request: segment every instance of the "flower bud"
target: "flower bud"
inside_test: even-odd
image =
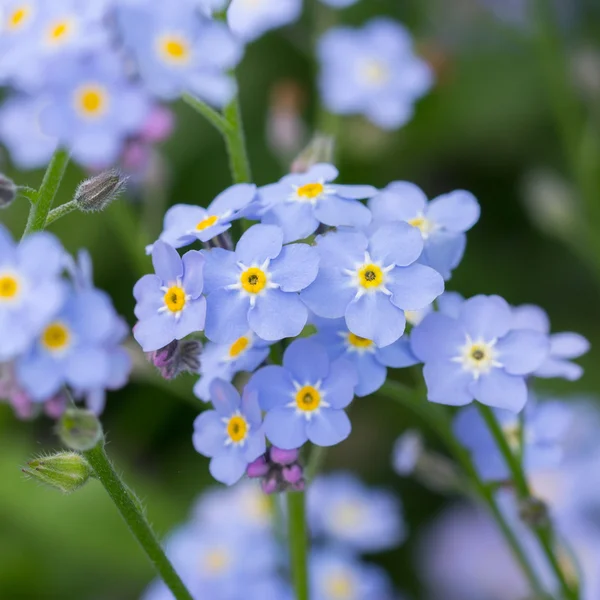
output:
[[[522,520],[527,524],[534,527],[547,526],[549,517],[547,505],[542,500],[535,498],[528,498],[520,502],[519,507],[519,513]]]
[[[103,172],[84,181],[80,184],[75,193],[74,199],[79,209],[84,212],[97,212],[106,208],[111,202],[117,198],[119,194],[124,188],[128,178],[115,169],[111,169]]]
[[[248,465],[247,470],[248,477],[261,479],[261,486],[264,493],[269,494],[288,491],[300,491],[304,489],[304,471],[302,466],[299,461],[299,450],[283,450],[273,446],[268,449],[266,453]]]
[[[298,484],[302,480],[303,476],[303,471],[299,464],[295,464],[289,467],[284,467],[282,470],[282,476],[285,481],[291,484]]]
[[[331,136],[323,134],[317,133],[312,139],[308,145],[298,156],[291,165],[291,173],[305,173],[314,165],[320,163],[333,163],[335,144],[335,139]]]
[[[196,373],[200,367],[200,356],[202,348],[202,344],[196,340],[179,341],[175,340],[166,346],[154,352],[147,353],[148,358],[160,372],[164,379],[170,380],[185,372]]]
[[[60,452],[53,455],[40,457],[30,461],[22,470],[28,477],[41,482],[61,491],[62,493],[69,494],[75,491],[84,485],[94,474],[93,470],[85,458],[81,455],[75,452]]]
[[[17,187],[11,179],[0,173],[0,209],[6,208],[13,202],[17,195]]]
[[[273,446],[270,451],[270,457],[272,462],[282,465],[289,465],[297,461],[299,456],[299,452],[297,449],[291,450],[284,450]]]
[[[260,457],[248,465],[247,470],[247,474],[249,478],[261,478],[268,474],[270,468],[264,456],[260,456]]]
[[[82,451],[88,450],[96,446],[101,439],[103,435],[102,427],[96,415],[92,412],[87,410],[76,408],[70,408],[64,412],[57,425],[57,433],[63,442],[73,450]]]

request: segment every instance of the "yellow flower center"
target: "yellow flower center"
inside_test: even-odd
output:
[[[364,349],[369,348],[373,345],[373,341],[356,335],[353,333],[348,333],[348,343],[352,346],[359,349]]]
[[[360,504],[348,502],[345,502],[336,508],[334,515],[334,526],[340,531],[345,531],[356,527],[361,522],[363,513],[363,508]]]
[[[430,221],[423,216],[419,216],[409,220],[408,224],[414,227],[419,229],[423,237],[427,237],[431,231],[432,225]]]
[[[479,344],[474,344],[470,350],[470,357],[473,361],[477,362],[481,362],[486,360],[486,346]]]
[[[380,61],[376,60],[369,60],[364,62],[360,69],[360,73],[363,80],[367,83],[373,85],[381,85],[385,83],[389,80],[390,73],[388,67]]]
[[[166,292],[164,296],[164,303],[168,310],[174,313],[179,312],[185,307],[186,301],[186,294],[184,289],[179,286],[175,285],[170,287]]]
[[[302,186],[298,188],[296,192],[298,197],[302,199],[312,200],[316,198],[321,195],[324,191],[324,185],[320,183],[310,183]]]
[[[57,321],[48,325],[44,330],[41,337],[42,344],[48,351],[53,352],[64,350],[70,344],[71,335],[67,326],[61,322]]]
[[[327,597],[333,600],[351,600],[354,596],[354,586],[350,577],[344,573],[333,573],[328,578],[325,585]]]
[[[229,358],[236,358],[244,352],[250,344],[250,340],[246,336],[242,336],[232,343],[229,350]]]
[[[233,415],[229,420],[227,424],[227,433],[232,442],[239,443],[243,441],[246,437],[249,429],[248,424],[244,417],[240,415]]]
[[[217,574],[221,573],[226,569],[230,562],[229,554],[223,549],[218,548],[209,552],[204,558],[204,565],[206,570],[212,574]]]
[[[162,36],[158,41],[158,48],[159,54],[165,62],[172,64],[184,64],[189,61],[191,52],[189,41],[185,38],[183,36],[170,34]]]
[[[0,278],[0,300],[7,300],[12,299],[18,294],[19,290],[19,283],[15,277],[6,275],[1,277]]]
[[[100,117],[106,112],[108,104],[108,94],[103,86],[92,84],[81,86],[75,93],[75,107],[78,113],[85,118],[93,119]]]
[[[59,43],[64,37],[68,35],[71,30],[71,23],[67,21],[63,21],[54,24],[50,28],[48,32],[48,40],[52,43]]]
[[[378,265],[372,264],[368,264],[361,267],[358,272],[358,276],[360,285],[365,288],[376,288],[383,284],[384,280],[384,274],[382,269]]]
[[[31,13],[30,6],[25,5],[16,9],[7,17],[6,24],[7,29],[11,30],[15,30],[21,27],[25,24]]]
[[[195,228],[199,231],[202,231],[212,226],[217,222],[219,217],[217,216],[209,216],[204,219],[197,224]]]
[[[311,412],[317,410],[321,403],[321,394],[314,386],[306,385],[298,390],[295,397],[296,404],[299,409],[305,412]]]
[[[243,289],[248,293],[257,294],[261,292],[267,285],[267,276],[260,268],[252,267],[246,270],[241,274],[240,281]]]

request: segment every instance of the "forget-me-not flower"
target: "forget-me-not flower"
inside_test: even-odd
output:
[[[207,302],[206,336],[212,341],[219,343],[230,343],[241,337],[250,329],[264,340],[271,341],[297,336],[305,326],[308,315],[307,309],[298,296],[299,292],[313,282],[317,274],[319,258],[317,251],[306,244],[294,244],[283,247],[283,233],[280,228],[272,225],[255,225],[242,234],[234,252],[216,248],[206,252],[205,287]]]
[[[436,269],[446,280],[450,278],[451,272],[461,261],[466,245],[466,232],[478,221],[480,214],[480,207],[475,197],[469,192],[460,190],[439,196],[428,203],[426,196],[420,188],[410,182],[393,182],[368,202],[373,215],[372,229],[381,224],[397,221],[405,221],[420,231],[424,241],[424,249],[419,261]]]
[[[297,20],[301,14],[302,6],[302,0],[232,0],[227,11],[227,22],[233,33],[247,43],[260,37],[269,30],[287,25]]]
[[[333,475],[318,477],[310,487],[307,494],[309,521],[314,535],[324,537],[345,547],[361,552],[376,552],[390,549],[400,544],[404,538],[405,532],[399,500],[392,494],[382,490],[368,488],[354,476],[348,473],[337,473]]]
[[[205,208],[198,206],[183,204],[174,205],[165,213],[163,230],[159,238],[175,248],[186,246],[197,241],[206,242],[223,233],[231,227],[231,222],[243,216],[243,209],[247,207],[256,196],[256,185],[243,183],[234,185],[220,194]],[[147,249],[151,252],[151,246]]]
[[[229,485],[236,483],[245,473],[247,465],[266,452],[265,436],[263,432],[261,412],[256,393],[246,389],[242,397],[230,383],[217,379],[212,382],[210,390],[212,403],[215,410],[205,411],[198,416],[194,424],[193,444],[199,453],[211,458],[210,465],[210,472],[216,480]]]
[[[235,94],[235,84],[228,71],[236,66],[241,57],[241,47],[234,39],[226,25],[198,14],[195,6],[190,2],[174,3],[146,3],[118,6],[117,19],[124,46],[133,56],[144,84],[152,93],[163,99],[173,100],[185,92],[189,92],[218,107],[224,106]]]
[[[313,321],[319,331],[311,339],[318,342],[326,349],[331,360],[343,357],[351,362],[355,368],[359,379],[354,393],[360,397],[369,395],[381,387],[386,379],[387,367],[402,368],[418,364],[418,360],[412,353],[408,336],[403,336],[394,343],[380,349],[373,341],[356,335],[349,331],[344,319],[331,319],[315,318]]]
[[[14,243],[8,231],[0,223],[0,332],[0,362],[8,361],[28,349],[43,328],[61,308],[66,294],[66,288],[59,278],[64,264],[65,253],[59,241],[51,234],[44,232],[31,234],[18,244]]]
[[[326,32],[319,42],[318,51],[321,67],[319,82],[320,91],[325,107],[334,114],[363,114],[372,122],[385,129],[395,129],[406,123],[412,116],[414,103],[431,88],[433,77],[429,66],[413,53],[411,35],[402,25],[388,18],[376,18],[367,23],[361,30],[338,26]]]
[[[247,389],[257,392],[261,409],[267,411],[264,424],[265,433],[272,444],[284,450],[297,449],[307,441],[320,446],[333,446],[347,438],[351,430],[351,423],[344,410],[352,401],[357,380],[352,364],[342,358],[330,362],[326,350],[312,339],[299,339],[291,343],[284,353],[283,366],[275,365],[264,367],[255,373],[247,385]]]
[[[475,399],[484,404],[519,412],[527,402],[527,388],[524,377],[533,373],[547,357],[549,344],[546,335],[530,330],[511,330],[512,315],[510,306],[501,297],[478,295],[462,303],[457,319],[441,313],[431,313],[411,332],[411,343],[414,354],[425,363],[423,371],[430,401],[452,405],[466,405]]]
[[[202,331],[205,323],[206,309],[206,300],[203,295],[203,272],[205,265],[205,259],[199,251],[189,251],[181,258],[175,249],[161,241],[154,243],[152,258],[156,275],[146,275],[137,282],[133,291],[136,300],[135,315],[139,320],[133,330],[134,336],[145,352],[153,351],[162,348],[174,340],[179,340],[194,332]]]
[[[366,185],[342,185],[330,183],[338,177],[338,171],[334,166],[327,164],[315,164],[306,173],[286,175],[277,183],[264,186],[259,189],[262,222],[279,225],[284,230],[284,243],[306,238],[316,231],[320,223],[331,227],[350,226],[361,228],[368,226],[371,220],[371,212],[358,200],[369,198],[375,195],[377,191],[374,187]]]
[[[317,247],[321,259],[318,276],[314,283],[301,293],[302,299],[316,315],[327,318],[345,317],[348,328],[353,334],[371,340],[380,347],[388,346],[400,338],[404,331],[406,322],[404,311],[424,308],[443,292],[444,283],[440,274],[430,267],[416,263],[423,249],[423,240],[418,230],[405,223],[399,222],[381,226],[369,236],[360,231],[340,230],[320,236],[317,240]]]

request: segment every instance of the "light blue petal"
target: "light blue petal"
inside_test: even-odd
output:
[[[269,365],[258,370],[251,378],[246,387],[248,391],[256,391],[258,394],[258,400],[260,407],[263,411],[269,411],[275,407],[280,406],[284,406],[294,399],[295,393],[291,375],[287,370],[278,365]]]
[[[459,355],[461,346],[466,343],[466,336],[458,321],[440,313],[431,313],[416,327],[412,331],[410,336],[411,348],[416,357],[425,362],[442,359],[451,359]]]
[[[408,221],[418,217],[424,212],[427,202],[427,198],[423,191],[416,185],[408,182],[398,181],[390,184],[376,196],[369,201],[369,206],[373,215],[373,221],[380,224],[397,221]]]
[[[38,355],[26,357],[19,360],[15,364],[17,379],[22,388],[25,389],[34,401],[44,401],[50,399],[50,397],[59,391],[64,382],[64,376],[61,364],[44,354],[38,354]]]
[[[504,299],[498,296],[487,296],[479,295],[465,301],[461,307],[460,316],[460,320],[467,332],[473,340],[483,339],[487,341],[501,337],[506,334],[510,327],[512,322],[512,316],[510,308]]]
[[[16,257],[16,247],[8,229],[4,225],[0,224],[0,265],[14,262]]]
[[[99,342],[105,341],[114,324],[117,317],[111,300],[109,296],[103,292],[97,289],[89,289],[79,292],[76,296],[71,298],[68,307],[69,319],[76,330],[80,340]]]
[[[571,381],[575,381],[581,378],[584,372],[583,368],[576,364],[562,359],[557,359],[550,357],[545,360],[539,368],[534,371],[533,375],[542,378],[562,378]]]
[[[372,394],[380,388],[386,380],[387,370],[377,359],[374,354],[368,353],[361,355],[356,355],[353,360],[358,376],[358,383],[355,390],[356,396],[363,397]],[[396,344],[392,344],[389,348]]]
[[[306,428],[308,438],[314,445],[326,447],[335,445],[346,439],[351,434],[351,425],[350,420],[343,410],[333,410],[324,408],[307,423]]]
[[[405,368],[419,363],[420,362],[412,352],[410,339],[406,336],[402,336],[401,338],[392,344],[376,350],[377,359],[385,366],[395,368]]]
[[[15,358],[20,354],[27,350],[40,332],[30,326],[25,326],[23,322],[27,315],[24,311],[0,311],[0,330],[2,334],[0,337],[0,362],[7,362]]]
[[[371,221],[371,213],[368,208],[357,200],[347,200],[333,195],[324,197],[317,202],[314,211],[314,216],[321,222],[332,227],[349,226],[360,228],[366,228]]]
[[[549,343],[548,336],[541,333],[529,330],[514,330],[509,332],[506,336],[499,340],[496,347],[498,353],[497,359],[503,366],[507,373],[514,375],[525,375],[531,373],[541,365],[548,355],[549,349]]]
[[[34,280],[47,278],[51,276],[59,274],[65,265],[66,254],[62,246],[56,237],[46,232],[40,232],[26,236],[17,248],[17,258],[20,268],[25,272]]]
[[[380,262],[385,266],[392,264],[405,267],[412,264],[418,259],[423,250],[423,240],[419,230],[403,222],[396,222],[383,225],[376,230],[371,236],[369,243],[369,249],[372,259]]]
[[[425,264],[433,268],[441,274],[445,280],[450,279],[453,269],[459,265],[463,257],[466,246],[466,235],[462,233],[436,232],[429,237],[425,244],[423,253],[419,260],[423,264]]]
[[[306,338],[296,340],[289,345],[284,354],[283,359],[283,367],[288,370],[295,381],[300,385],[313,384],[327,377],[330,372],[330,362],[325,348],[310,338]]]
[[[144,352],[154,351],[164,347],[175,339],[175,320],[164,314],[157,314],[147,319],[140,320],[133,328],[133,335],[142,348]]]
[[[435,360],[424,365],[423,372],[428,392],[428,400],[434,402],[454,406],[466,405],[473,400],[473,394],[468,387],[473,380],[472,375],[467,371],[463,370],[459,364],[446,360]]]
[[[277,341],[287,337],[295,337],[299,335],[306,324],[308,316],[308,312],[305,306],[296,293],[287,293],[274,289],[268,291],[265,295],[257,298],[255,306],[248,313],[248,323],[253,331],[264,340],[271,341]]]
[[[404,310],[419,310],[432,303],[444,290],[444,282],[442,276],[435,270],[427,266],[419,264],[413,264],[407,267],[396,267],[389,274],[389,279],[386,283],[386,287],[392,292],[391,302]]]
[[[157,314],[159,309],[164,305],[164,293],[160,289],[162,285],[161,280],[155,275],[149,274],[144,276],[135,284],[133,292],[137,302],[134,311],[135,316],[140,320],[149,318]]]
[[[406,321],[403,311],[391,303],[389,297],[381,293],[367,293],[360,298],[351,302],[346,310],[345,316],[348,329],[356,335],[372,340],[378,347],[384,347],[396,341],[404,332]]]
[[[361,232],[344,230],[326,233],[317,238],[317,248],[321,257],[320,268],[326,267],[339,269],[346,268],[352,269],[357,263],[361,263],[364,259],[364,254],[368,246],[368,240],[365,234]]]
[[[218,343],[231,343],[246,333],[248,329],[248,313],[250,305],[249,299],[243,296],[236,290],[217,289],[207,297],[207,305],[205,331],[206,336],[212,341]]]
[[[372,198],[374,196],[378,193],[377,188],[369,185],[340,185],[336,184],[331,186],[331,187],[339,197],[347,199],[353,199],[360,200]]]
[[[550,356],[570,359],[579,357],[588,352],[590,348],[590,343],[586,338],[579,334],[571,332],[552,334],[550,337]]]
[[[266,440],[262,428],[259,430],[253,430],[248,437],[243,448],[243,456],[245,461],[249,463],[266,453]]]
[[[298,202],[285,202],[275,206],[264,214],[262,218],[262,223],[275,225],[281,228],[283,232],[283,239],[284,243],[292,242],[306,238],[314,233],[317,229],[319,225],[319,221],[314,215],[314,211],[312,205]]]
[[[245,388],[241,400],[241,406],[242,412],[253,426],[259,426],[262,422],[262,415],[260,406],[258,400],[258,391]]]
[[[244,233],[237,244],[235,252],[237,260],[248,266],[254,264],[260,265],[268,259],[274,259],[280,254],[283,242],[283,232],[279,227],[272,225],[263,225],[259,224],[253,226]]]
[[[345,358],[339,358],[331,364],[329,375],[323,379],[322,389],[325,393],[325,399],[330,406],[334,409],[342,409],[347,407],[352,401],[354,397],[354,390],[358,383],[358,376],[356,368],[353,362]]]
[[[306,424],[305,416],[296,413],[294,408],[288,408],[280,406],[272,409],[266,414],[263,428],[266,435],[273,445],[284,450],[289,450],[301,447],[307,441]]]
[[[194,229],[197,224],[209,215],[206,209],[199,206],[184,204],[176,204],[169,208],[165,214],[163,225],[164,231],[177,230],[182,233]]]
[[[458,190],[453,192],[439,196],[431,201],[428,207],[426,216],[433,223],[442,227],[451,232],[466,232],[479,220],[480,214],[480,206],[475,197],[469,192],[462,190]]]
[[[321,267],[315,281],[300,293],[301,300],[318,316],[331,319],[343,317],[349,304],[356,295],[356,289],[352,287],[350,278],[346,275],[338,268],[331,268]]]
[[[182,259],[184,271],[182,283],[186,293],[190,295],[193,299],[198,298],[201,294],[203,290],[203,273],[205,262],[205,257],[200,251],[192,250],[185,253]]]
[[[234,284],[239,283],[241,272],[237,265],[237,261],[235,253],[221,248],[215,248],[202,252],[205,258],[205,263],[203,271],[204,281],[204,292],[207,296],[218,289]]]
[[[523,377],[516,376],[508,374],[501,369],[494,368],[489,374],[483,375],[476,381],[472,382],[470,388],[473,394],[478,401],[489,406],[510,410],[516,413],[521,411],[525,405],[528,397],[526,384]]]
[[[522,305],[512,308],[512,320],[511,329],[530,329],[546,334],[550,332],[550,322],[547,313],[540,307],[533,305]]]
[[[255,184],[242,183],[231,186],[216,197],[207,209],[209,213],[220,216],[230,211],[237,211],[246,207],[254,198],[257,192],[257,188]]]
[[[180,257],[176,250],[171,246],[159,240],[153,245],[152,260],[156,274],[165,282],[173,282],[183,275],[183,265]]]
[[[300,243],[283,247],[281,254],[271,263],[269,270],[271,274],[273,282],[279,285],[281,290],[285,292],[298,292],[304,289],[314,281],[318,273],[319,261],[319,254],[317,250],[309,245]]]
[[[175,339],[180,340],[193,333],[202,332],[205,326],[207,301],[203,296],[194,300],[189,300],[180,315],[180,318],[176,321],[174,329]]]
[[[241,404],[240,396],[236,388],[230,383],[221,379],[214,379],[210,386],[210,393],[211,401],[217,413],[222,417],[230,417],[234,412],[240,408]]]
[[[105,387],[110,375],[110,358],[107,352],[103,348],[91,347],[78,347],[76,351],[70,354],[65,361],[65,376],[69,384],[75,388],[84,390],[88,390]]]
[[[210,410],[202,413],[195,419],[194,424],[193,444],[197,452],[208,457],[213,457],[223,452],[225,447],[225,426],[220,415],[215,411]]]
[[[337,179],[339,172],[337,168],[331,164],[327,163],[317,163],[310,167],[306,173],[302,175],[303,183],[319,182],[328,183]]]
[[[24,307],[28,313],[27,315],[30,326],[39,332],[40,327],[46,324],[61,308],[72,291],[70,287],[60,280],[51,280],[45,279],[38,282],[35,286],[35,292],[26,299]],[[6,337],[10,334],[4,329],[0,329]],[[22,319],[17,325],[25,327]]]
[[[212,458],[209,464],[209,471],[214,478],[221,483],[230,486],[238,482],[244,476],[248,463],[238,451],[232,450],[219,455]]]
[[[454,319],[458,319],[460,314],[460,308],[465,300],[462,295],[456,292],[450,292],[446,291],[437,298],[438,311]]]

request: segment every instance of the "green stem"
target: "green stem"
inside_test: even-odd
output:
[[[534,501],[525,475],[519,460],[513,452],[492,409],[478,403],[479,410],[494,439],[496,444],[504,459],[511,475],[517,496],[521,502]],[[577,590],[577,583],[572,587],[565,575],[556,554],[553,531],[550,523],[539,525],[532,525],[531,528],[544,552],[560,585],[565,598],[571,600],[577,600],[579,596]]]
[[[290,553],[291,561],[293,583],[295,592],[296,600],[309,600],[308,578],[307,555],[307,534],[305,512],[305,496],[304,492],[290,492],[286,494],[287,499]]]
[[[326,458],[327,448],[325,447],[313,445],[309,459],[305,471],[305,480],[307,484],[310,484],[321,468]]]
[[[124,519],[133,535],[138,541],[155,567],[164,582],[177,600],[194,600],[183,583],[165,554],[157,538],[144,515],[139,509],[131,493],[122,481],[112,465],[105,451],[103,439],[95,447],[83,453],[94,470],[96,476],[104,487]]]
[[[27,223],[23,236],[25,236],[31,233],[44,230],[48,216],[69,161],[69,154],[64,150],[58,149],[54,154],[48,166],[40,188],[38,192],[36,202],[31,206]]]
[[[46,226],[47,226],[66,215],[72,212],[78,208],[78,203],[75,199],[65,203],[56,208],[53,209],[48,213],[46,221]]]
[[[224,115],[229,127],[225,132],[224,135],[230,162],[230,169],[234,183],[248,183],[252,181],[252,177],[247,152],[240,107],[237,95],[224,110]]]
[[[192,95],[185,93],[183,97],[184,102],[198,112],[208,120],[210,124],[214,126],[224,137],[231,127],[228,121],[222,115],[205,103]]]
[[[441,441],[450,453],[461,466],[465,474],[471,483],[473,491],[487,507],[531,586],[533,592],[540,598],[546,597],[543,586],[519,540],[507,522],[498,505],[492,489],[481,479],[469,453],[456,439],[453,434],[451,426],[441,406],[430,403],[424,400],[421,394],[397,382],[388,380],[380,390],[380,393],[397,402],[420,417],[423,421],[437,433]]]

